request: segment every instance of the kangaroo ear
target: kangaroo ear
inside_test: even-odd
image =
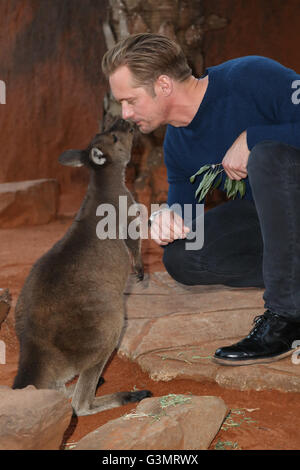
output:
[[[97,165],[103,165],[107,160],[103,153],[99,148],[95,147],[93,147],[90,152],[90,157],[93,162]]]
[[[84,165],[84,158],[85,152],[81,150],[75,150],[71,149],[64,152],[59,156],[58,161],[63,165],[75,167],[80,167]]]

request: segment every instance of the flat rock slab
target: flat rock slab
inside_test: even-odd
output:
[[[229,410],[221,398],[212,396],[177,395],[171,394],[166,396],[145,399],[140,402],[134,411],[117,419],[110,421],[81,439],[74,450],[125,450],[206,450],[219,430]],[[106,463],[117,463],[115,462],[102,462]]]
[[[62,393],[55,390],[38,390],[33,386],[28,386],[24,389],[14,390],[6,386],[0,386],[0,450],[59,450],[65,432],[70,422],[72,415],[72,406]]]
[[[57,180],[53,179],[40,179],[33,180],[0,184],[0,228],[14,228],[19,226],[40,225],[47,223],[55,219],[57,214],[59,198],[59,184]]]
[[[176,282],[165,271],[146,275],[143,282],[138,282],[131,276],[125,291],[126,297],[127,321],[118,353],[137,363],[154,381],[167,381],[177,379],[189,379],[199,381],[214,381],[227,388],[260,390],[273,389],[293,392],[300,391],[300,366],[289,357],[273,363],[238,367],[218,365],[211,360],[218,347],[232,344],[248,334],[252,326],[254,317],[264,312],[263,289],[251,288],[233,288],[219,285],[203,286],[185,286]]]

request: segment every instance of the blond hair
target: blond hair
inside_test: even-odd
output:
[[[152,87],[157,79],[161,75],[166,75],[180,82],[191,76],[192,71],[179,45],[163,35],[151,33],[138,33],[130,36],[119,42],[104,54],[102,61],[102,70],[107,79],[112,74],[120,67],[126,65],[132,73],[134,80],[136,86]]]

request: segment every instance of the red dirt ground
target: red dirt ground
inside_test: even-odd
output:
[[[276,391],[244,391],[225,389],[214,383],[205,382],[201,383],[190,380],[179,380],[167,382],[153,382],[137,365],[114,354],[102,375],[106,381],[98,390],[97,394],[106,394],[121,390],[131,390],[135,387],[139,389],[149,388],[155,397],[172,393],[191,393],[197,395],[213,395],[222,397],[231,411],[209,449],[278,450],[298,450],[300,446],[299,429],[300,425],[300,395],[296,393],[284,393]],[[33,262],[60,238],[72,220],[61,216],[57,221],[43,226],[0,230],[1,256],[0,288],[9,288],[12,298],[12,307],[8,317],[1,327],[0,338],[6,342],[6,365],[0,365],[0,384],[11,386],[16,371],[18,356],[18,348],[14,332],[13,323],[14,308],[18,294]],[[69,448],[81,438],[110,420],[119,417],[135,408],[136,404],[130,404],[122,407],[85,417],[74,418],[66,432],[62,448]],[[163,269],[159,256],[159,250],[152,244],[144,246],[145,259],[145,270],[149,272]],[[65,199],[66,208],[69,200]]]

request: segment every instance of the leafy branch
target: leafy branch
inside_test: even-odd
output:
[[[216,189],[222,182],[222,173],[225,169],[219,167],[223,164],[219,164],[209,164],[205,165],[198,170],[195,174],[190,177],[190,182],[193,184],[197,176],[205,172],[206,172],[201,181],[195,193],[196,199],[198,196],[198,202],[202,201],[210,190]],[[224,187],[228,198],[234,199],[239,192],[241,199],[245,194],[246,186],[244,180],[232,180],[227,176],[225,180]]]

